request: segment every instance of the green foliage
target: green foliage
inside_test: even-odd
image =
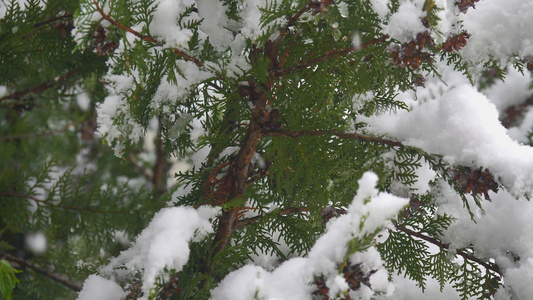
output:
[[[378,248],[382,256],[386,263],[387,268],[393,270],[397,270],[398,274],[405,274],[406,277],[416,281],[419,286],[423,289],[425,288],[426,273],[425,262],[429,254],[428,247],[423,241],[414,238],[405,233],[399,232],[391,231],[386,241],[378,245]]]
[[[0,25],[0,84],[6,91],[0,98],[0,250],[0,256],[16,255],[28,263],[13,296],[22,299],[49,299],[72,298],[85,278],[127,247],[120,238],[132,239],[143,230],[157,211],[167,205],[199,207],[203,205],[220,206],[223,216],[232,216],[231,225],[213,221],[214,233],[190,243],[190,258],[182,270],[164,270],[147,296],[141,293],[141,270],[122,269],[128,279],[120,282],[131,298],[146,296],[151,299],[205,299],[227,274],[261,255],[272,255],[277,265],[293,257],[306,255],[326,228],[323,208],[332,207],[341,211],[350,205],[358,188],[357,180],[368,170],[379,175],[378,190],[412,198],[410,205],[386,233],[384,242],[373,239],[382,229],[350,240],[339,273],[349,264],[349,256],[376,246],[389,271],[414,280],[424,291],[428,275],[437,280],[441,288],[451,283],[464,299],[492,294],[501,283],[495,271],[463,254],[474,255],[472,248],[455,253],[439,239],[455,219],[436,210],[435,197],[438,184],[445,183],[454,188],[471,214],[469,200],[481,207],[479,194],[471,198],[450,171],[454,168],[441,157],[367,132],[363,118],[409,108],[397,98],[399,91],[415,90],[425,76],[435,75],[437,57],[468,75],[469,66],[457,52],[444,52],[441,45],[423,44],[419,65],[406,64],[404,58],[393,59],[395,49],[408,46],[382,33],[382,20],[369,1],[268,1],[260,9],[260,33],[244,35],[242,14],[245,1],[221,0],[228,22],[228,38],[240,39],[223,46],[203,32],[204,23],[195,4],[182,8],[175,21],[176,29],[188,31],[189,40],[177,46],[149,33],[158,1],[109,0],[96,2],[105,13],[101,13],[93,0],[40,2],[29,0],[25,8],[12,0]],[[414,188],[420,168],[427,166],[437,174],[431,191],[423,194]],[[14,269],[0,269],[1,292],[8,298],[17,280]],[[24,242],[27,234],[43,233],[48,245],[43,253],[31,249]],[[172,188],[165,187],[171,158],[181,160],[192,167],[176,172]],[[434,1],[424,3],[429,36],[439,21]],[[487,76],[485,86],[504,74],[497,62],[490,60],[484,67],[495,70],[497,76]],[[391,13],[399,9],[400,1],[390,1]],[[99,125],[107,146],[94,133]],[[55,275],[68,279],[72,286],[53,279]],[[437,251],[430,250],[431,242],[439,247]],[[114,104],[116,113],[106,114]],[[11,267],[2,260],[1,268]]]
[[[12,268],[8,261],[4,260],[0,260],[0,292],[5,299],[11,300],[11,296],[12,292],[16,285],[19,281],[14,274],[22,272],[13,268]]]

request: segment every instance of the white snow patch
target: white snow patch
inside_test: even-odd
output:
[[[387,25],[383,26],[383,32],[390,35],[392,38],[402,42],[408,42],[414,39],[418,33],[424,32],[426,29],[423,25],[421,20],[426,14],[422,9],[423,1],[403,1],[400,5],[398,11],[392,14]]]
[[[26,234],[25,239],[25,243],[28,248],[35,254],[40,254],[45,252],[47,247],[47,239],[43,232],[37,232],[35,233],[30,233]]]
[[[123,266],[130,270],[143,270],[142,277],[144,297],[143,299],[147,299],[150,290],[153,286],[157,276],[161,275],[165,268],[180,271],[188,260],[190,251],[189,248],[189,242],[201,239],[207,234],[213,232],[212,226],[209,220],[215,216],[220,209],[203,206],[196,209],[189,207],[178,207],[166,208],[157,213],[149,225],[136,239],[131,248],[122,252],[118,257],[113,259],[108,266],[103,269],[104,273],[110,274],[114,274],[114,268]]]
[[[467,14],[461,16],[464,27],[471,35],[466,46],[461,52],[464,58],[473,62],[478,63],[483,62],[491,56],[498,60],[506,61],[511,57],[518,54],[522,59],[533,55],[533,36],[530,30],[525,29],[533,27],[533,2],[520,0],[510,0],[504,1],[487,0],[476,3],[476,9],[469,9]]]
[[[160,0],[153,4],[158,6],[157,7],[153,15],[153,19],[149,26],[150,33],[154,36],[159,37],[165,40],[165,46],[172,48],[182,48],[186,46],[193,34],[190,29],[181,29],[177,23],[180,14],[184,12],[186,7],[195,3],[191,0]],[[190,17],[198,19],[196,13],[193,13]]]
[[[380,228],[388,225],[388,220],[396,216],[399,211],[408,204],[408,199],[398,197],[385,193],[379,193],[375,187],[379,178],[373,173],[367,171],[359,181],[359,189],[351,204],[348,208],[348,213],[332,220],[328,224],[325,234],[319,238],[310,251],[308,257],[303,258],[299,257],[286,261],[273,271],[269,272],[258,266],[248,265],[230,273],[212,292],[212,299],[252,299],[255,294],[261,299],[310,299],[314,288],[311,284],[314,275],[324,275],[332,294],[339,292],[345,292],[348,288],[345,280],[338,273],[338,264],[343,261],[348,249],[347,244],[351,239],[360,238],[369,233],[373,233]],[[362,263],[364,267],[382,271],[376,279],[376,286],[375,291],[383,291],[390,294],[393,289],[387,282],[386,277],[387,272],[383,267],[379,254],[376,250],[371,248],[365,252],[350,256],[352,263]],[[349,293],[360,299],[369,299],[375,292],[367,287],[362,287],[360,291]]]
[[[110,280],[104,278],[97,275],[91,275],[85,280],[82,291],[78,295],[77,300],[119,300],[124,298],[127,294],[118,284]]]
[[[447,162],[488,168],[496,177],[500,177],[505,185],[513,190],[518,194],[531,192],[529,188],[533,183],[533,148],[521,145],[509,137],[506,130],[498,120],[498,112],[493,104],[473,87],[467,84],[462,84],[445,92],[442,96],[416,106],[410,111],[399,111],[395,114],[377,116],[366,119],[376,133],[385,133],[402,141],[409,145],[421,148],[430,153],[443,155]]]

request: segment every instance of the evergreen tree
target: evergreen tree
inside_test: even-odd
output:
[[[507,48],[484,44],[483,35],[468,17],[477,1],[391,0],[252,0],[116,0],[46,1],[0,1],[0,110],[2,123],[0,141],[0,293],[8,299],[399,299],[408,279],[422,291],[431,290],[431,283],[461,299],[521,299],[532,290],[518,279],[533,269],[527,241],[512,240],[507,244],[486,242],[487,235],[496,227],[504,237],[507,228],[529,228],[519,216],[515,226],[494,227],[490,212],[507,206],[524,211],[531,192],[531,148],[509,139],[494,107],[478,90],[490,94],[503,78],[532,67],[524,36],[510,34]],[[533,122],[527,123],[529,101],[503,106],[502,122],[528,143]],[[507,9],[530,9],[518,0],[512,0]]]

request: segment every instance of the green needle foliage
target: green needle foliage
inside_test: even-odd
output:
[[[384,192],[405,191],[397,196],[410,198],[410,203],[387,230],[380,228],[351,239],[338,273],[362,286],[374,272],[363,272],[350,263],[350,256],[376,246],[388,271],[414,280],[423,291],[430,276],[443,287],[450,283],[464,299],[489,297],[503,284],[496,266],[486,258],[477,258],[472,248],[453,250],[441,240],[442,234],[454,221],[454,217],[439,212],[435,193],[422,193],[413,187],[418,180],[417,170],[427,164],[437,175],[431,185],[448,184],[462,198],[469,213],[472,200],[481,207],[480,193],[471,193],[453,172],[467,173],[470,169],[450,165],[439,156],[369,132],[364,117],[408,109],[407,104],[397,99],[398,91],[413,90],[428,76],[437,76],[435,65],[439,58],[467,74],[468,66],[457,52],[445,52],[441,45],[429,40],[439,21],[434,0],[424,1],[426,33],[413,39],[418,52],[405,57],[409,45],[382,33],[382,17],[374,11],[371,1],[267,1],[259,8],[259,29],[252,35],[242,13],[256,2],[233,0],[213,1],[222,11],[227,42],[205,33],[208,24],[205,1],[178,1],[172,30],[187,37],[173,41],[163,33],[153,34],[162,1],[107,0],[27,0],[23,6],[20,1],[1,1],[5,14],[0,18],[0,232],[0,287],[4,298],[25,299],[75,299],[85,279],[127,248],[164,206],[219,207],[220,213],[212,222],[213,232],[189,243],[190,255],[182,269],[165,268],[147,294],[143,287],[143,269],[116,268],[125,276],[117,281],[129,299],[206,299],[228,274],[265,253],[274,257],[273,268],[293,257],[307,255],[328,226],[328,209],[335,211],[334,218],[346,213],[359,187],[357,182],[367,170],[379,175],[378,189]],[[318,273],[310,284],[318,297],[330,295]],[[47,243],[41,249],[27,245],[29,236],[43,235]],[[169,174],[171,162],[187,162],[190,167]],[[398,10],[401,1],[392,0],[389,6],[391,13]]]

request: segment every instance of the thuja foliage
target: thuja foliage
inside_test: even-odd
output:
[[[435,278],[443,288],[448,283],[458,290],[462,298],[490,298],[502,283],[497,265],[484,258],[478,258],[471,248],[452,249],[439,238],[455,217],[438,213],[435,193],[421,193],[412,187],[423,162],[439,175],[433,185],[445,182],[461,196],[468,211],[473,203],[480,205],[489,188],[496,191],[499,185],[487,171],[449,165],[441,157],[368,132],[362,118],[408,107],[396,98],[397,92],[423,85],[426,75],[437,75],[434,66],[440,59],[467,73],[467,66],[456,51],[463,47],[469,37],[465,32],[435,41],[438,8],[432,0],[425,0],[425,17],[420,20],[427,30],[407,42],[393,39],[381,30],[382,16],[375,12],[371,1],[264,1],[255,15],[250,12],[258,3],[234,0],[208,1],[136,1],[128,0],[28,1],[23,5],[16,1],[5,2],[5,14],[0,21],[0,84],[4,88],[0,101],[2,124],[0,142],[0,256],[22,272],[13,296],[22,299],[74,298],[85,278],[127,247],[117,237],[124,236],[134,239],[162,206],[220,207],[220,212],[213,221],[214,232],[190,243],[189,261],[179,270],[167,268],[147,291],[142,288],[142,271],[123,267],[127,274],[120,282],[129,299],[205,299],[228,274],[263,253],[275,256],[277,265],[293,256],[305,256],[325,229],[330,218],[341,216],[357,194],[357,180],[368,170],[377,174],[379,191],[400,191],[411,201],[379,242],[371,235],[352,239],[339,270],[355,291],[373,275],[350,262],[349,256],[376,246],[390,273],[414,279],[423,290],[428,276]],[[174,174],[171,189],[166,186],[169,161],[176,158],[190,163],[192,167]],[[328,284],[318,273],[311,284],[316,297],[330,297]],[[42,252],[23,243],[35,235],[44,235],[48,244]],[[398,9],[400,1],[390,1],[388,17]],[[219,24],[208,19],[218,11]],[[225,36],[209,36],[210,32],[223,32]],[[438,252],[430,251],[429,244],[436,245]]]

